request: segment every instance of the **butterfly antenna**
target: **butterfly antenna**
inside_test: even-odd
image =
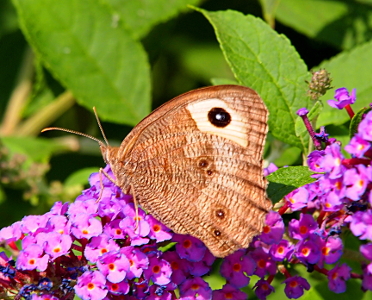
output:
[[[100,140],[90,135],[86,134],[76,131],[68,129],[57,127],[48,127],[41,130],[41,132],[44,132],[54,130],[62,131],[85,137],[86,137],[97,142],[101,145],[103,145],[103,142]]]
[[[94,114],[96,118],[97,123],[99,127],[104,140],[107,146],[109,146],[109,143],[106,137],[102,126],[100,121],[95,107],[93,107]]]
[[[41,130],[41,132],[44,132],[54,130],[62,131],[85,137],[95,141],[99,143],[99,145],[104,145],[104,143],[100,140],[90,135],[76,131],[68,129],[57,127],[48,127]],[[94,114],[99,127],[102,135],[104,139],[106,146],[109,146],[109,143],[106,137],[104,132],[95,107],[93,107]]]

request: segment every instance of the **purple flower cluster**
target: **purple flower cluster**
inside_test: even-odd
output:
[[[131,196],[124,195],[119,188],[98,173],[94,173],[90,178],[91,187],[83,192],[72,204],[56,203],[49,213],[39,216],[29,216],[0,231],[0,241],[7,243],[18,257],[15,263],[2,252],[0,259],[0,293],[7,293],[30,299],[72,299],[74,292],[83,299],[122,299],[123,295],[128,295],[126,299],[175,299],[175,289],[179,289],[180,299],[192,299],[196,295],[200,295],[201,299],[211,299],[212,291],[209,286],[201,277],[210,271],[215,259],[200,241],[190,236],[175,235],[165,226],[139,208],[137,215]],[[177,243],[175,250],[159,251],[163,242],[171,240]],[[112,178],[111,170],[107,166],[105,170]],[[21,240],[20,252],[15,242]],[[100,191],[103,183],[104,189]]]
[[[346,280],[353,278],[361,281],[362,290],[372,290],[372,165],[372,112],[367,113],[359,124],[358,131],[345,148],[352,158],[345,158],[337,141],[329,138],[323,127],[320,133],[315,133],[307,119],[308,110],[302,108],[299,112],[318,148],[308,156],[308,167],[317,173],[315,182],[296,189],[284,198],[278,211],[269,212],[262,233],[253,240],[247,249],[242,249],[221,260],[220,273],[227,283],[219,290],[213,290],[205,279],[212,269],[215,259],[202,242],[190,236],[175,234],[139,207],[137,212],[131,196],[125,194],[101,173],[93,173],[89,180],[91,187],[83,191],[73,204],[57,202],[48,213],[40,216],[28,216],[6,228],[0,229],[0,241],[13,256],[0,253],[0,294],[15,298],[36,299],[73,299],[75,294],[83,299],[128,299],[167,300],[247,299],[247,294],[240,290],[249,284],[253,275],[259,278],[252,288],[259,299],[263,300],[275,291],[272,283],[278,272],[286,276],[282,282],[286,296],[291,299],[300,298],[310,286],[306,279],[292,272],[287,266],[302,265],[309,272],[316,271],[326,276],[330,290],[336,293],[346,292]],[[340,260],[345,251],[342,232],[349,230],[360,242],[359,262],[362,271],[358,274]],[[335,98],[347,106],[355,101],[355,90],[350,97],[346,89],[337,89]],[[265,176],[277,170],[275,165],[271,164],[264,172]],[[288,223],[283,220],[286,213],[294,213],[298,218],[292,217]],[[114,177],[108,165],[104,171]]]
[[[202,277],[210,272],[215,258],[200,240],[190,236],[175,234],[162,224],[139,208],[137,213],[131,196],[125,195],[110,180],[98,173],[93,173],[89,179],[91,187],[83,192],[72,204],[56,202],[50,212],[40,216],[28,216],[10,226],[0,230],[0,241],[7,244],[17,258],[16,262],[1,252],[0,259],[0,292],[27,299],[72,299],[75,294],[84,299],[121,299],[125,295],[126,299],[161,299],[165,300],[178,299],[190,300],[195,299],[247,299],[247,295],[239,289],[247,285],[251,275],[255,274],[263,278],[267,274],[275,275],[276,270],[275,263],[270,262],[270,256],[259,248],[247,255],[242,249],[225,259],[221,267],[221,275],[227,279],[227,283],[222,289],[213,291],[209,285]],[[274,289],[262,280],[256,287],[256,293],[266,295]],[[276,233],[267,234],[266,240],[277,240]],[[114,177],[108,165],[104,170],[110,177]],[[21,241],[21,251],[17,245],[17,241]],[[279,232],[283,233],[283,223]]]
[[[297,260],[311,270],[316,270],[328,277],[329,289],[339,294],[346,291],[346,282],[350,277],[361,279],[363,290],[372,290],[372,262],[372,195],[371,191],[372,183],[372,112],[367,112],[358,126],[358,131],[344,149],[352,158],[345,158],[341,151],[341,146],[335,139],[329,139],[322,128],[323,134],[318,135],[320,143],[324,142],[326,146],[324,150],[314,150],[308,157],[308,165],[311,170],[320,174],[315,175],[316,181],[299,188],[287,195],[283,207],[279,209],[279,213],[301,211],[299,220],[293,219],[288,224],[288,234],[295,242],[292,257],[288,260],[293,263]],[[359,260],[363,270],[362,274],[353,273],[351,268],[347,265],[338,263],[344,252],[341,232],[348,230],[361,241],[360,251],[365,259]],[[341,108],[355,102],[355,89],[350,97],[347,89],[343,88],[336,90],[335,98],[344,104]],[[307,112],[301,109],[298,113],[302,118],[306,118]],[[325,264],[333,264],[333,269],[325,268]],[[355,115],[351,110],[350,115]]]

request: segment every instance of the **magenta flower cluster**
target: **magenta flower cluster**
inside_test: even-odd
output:
[[[282,239],[286,228],[278,212],[270,212],[267,217],[267,224],[262,235],[256,238],[249,249],[242,249],[225,258],[221,264],[220,273],[228,282],[220,289],[214,291],[202,277],[210,272],[215,259],[201,241],[190,236],[175,234],[162,224],[139,208],[137,213],[131,196],[125,195],[109,180],[98,173],[93,173],[89,179],[91,187],[83,192],[72,204],[57,202],[49,212],[40,216],[27,216],[22,220],[0,230],[0,241],[5,242],[17,257],[16,262],[1,252],[0,259],[0,293],[28,299],[72,299],[75,294],[83,299],[129,299],[163,300],[180,299],[186,300],[197,299],[231,299],[242,300],[247,299],[247,295],[239,289],[249,285],[251,275],[260,277],[254,288],[258,298],[263,299],[275,290],[270,284],[277,271],[277,263],[287,260],[293,252],[293,248],[288,241]],[[287,294],[297,297],[303,294],[303,289],[309,289],[308,283],[298,276],[285,280]],[[108,165],[105,170],[110,176],[114,177]],[[16,243],[21,241],[20,252]]]
[[[289,260],[294,262],[294,258],[311,270],[315,270],[327,276],[329,289],[336,293],[346,292],[346,281],[351,278],[361,280],[361,286],[363,291],[372,290],[372,195],[371,191],[372,183],[372,111],[367,111],[358,126],[358,131],[344,148],[345,152],[352,157],[347,159],[343,154],[340,143],[334,139],[330,139],[322,127],[321,134],[313,134],[312,128],[308,128],[310,135],[318,139],[319,144],[325,144],[324,150],[314,150],[308,157],[308,163],[309,169],[320,174],[313,175],[318,180],[295,190],[286,196],[284,206],[278,211],[283,213],[287,210],[301,212],[299,220],[290,220],[288,227],[289,236],[296,241],[294,248],[293,257]],[[352,271],[351,267],[344,263],[338,263],[344,252],[344,243],[342,237],[344,231],[350,231],[359,241],[361,257],[356,252],[354,258],[361,266],[362,273],[358,274]],[[336,89],[335,97],[337,101],[330,99],[329,104],[340,109],[346,107],[350,116],[355,116],[350,106],[356,100],[355,89],[350,97],[346,88]],[[307,109],[299,109],[298,115],[306,119]],[[333,268],[324,268],[325,264],[333,264]]]
[[[275,275],[276,270],[275,263],[267,262],[271,267],[266,269],[266,260],[270,259],[269,255],[259,248],[247,255],[245,250],[238,251],[224,260],[221,267],[221,275],[226,278],[227,283],[220,290],[213,290],[202,277],[210,272],[215,258],[200,240],[190,236],[175,234],[162,224],[139,208],[137,213],[131,196],[123,194],[119,188],[99,173],[93,173],[89,180],[91,187],[83,192],[72,204],[57,202],[49,212],[40,216],[27,216],[22,220],[0,230],[0,241],[7,244],[17,258],[16,262],[1,252],[0,259],[0,293],[27,299],[73,299],[75,294],[83,299],[130,299],[162,300],[181,299],[187,300],[196,299],[247,299],[247,295],[239,289],[249,284],[250,276],[255,274],[263,278],[267,274]],[[274,289],[262,279],[257,285],[257,294],[268,294]],[[110,177],[114,177],[108,165],[105,170]],[[21,241],[20,251],[16,242]]]
[[[125,194],[107,178],[99,173],[92,174],[89,180],[91,187],[83,191],[73,204],[57,202],[48,213],[40,216],[28,216],[6,228],[0,229],[0,241],[14,257],[0,253],[0,296],[29,299],[73,299],[76,294],[82,299],[99,300],[103,299],[190,300],[206,300],[247,299],[247,294],[240,290],[248,285],[253,275],[258,278],[253,288],[257,297],[262,300],[274,292],[273,279],[280,273],[286,278],[281,280],[287,298],[294,299],[301,297],[311,287],[306,279],[293,273],[287,266],[302,265],[309,272],[318,272],[325,276],[330,290],[339,294],[346,290],[346,282],[351,278],[360,281],[363,291],[372,290],[372,167],[372,112],[367,113],[359,124],[358,131],[345,148],[352,158],[345,158],[337,141],[329,137],[324,128],[318,133],[314,132],[307,117],[308,111],[302,108],[298,113],[304,121],[307,128],[317,147],[308,157],[309,168],[315,172],[316,181],[295,190],[284,198],[278,211],[271,211],[267,216],[263,232],[253,240],[248,249],[242,249],[221,260],[220,273],[227,281],[221,289],[212,290],[206,279],[212,269],[215,259],[201,241],[189,236],[176,234],[140,208],[136,209],[131,196]],[[346,264],[339,261],[346,251],[342,236],[344,231],[350,231],[360,243],[360,263],[362,272],[356,273]],[[355,102],[355,90],[350,97],[345,88],[336,90],[336,102],[344,102],[349,114],[353,114],[350,105]],[[266,175],[278,169],[272,163],[265,171]],[[294,215],[286,225],[284,220],[288,212]],[[110,176],[114,177],[108,165],[105,170]]]
[[[139,208],[137,214],[131,196],[123,194],[119,188],[98,173],[94,173],[90,178],[91,187],[83,192],[72,204],[56,203],[49,213],[39,216],[29,216],[0,231],[0,240],[7,243],[15,251],[19,250],[15,242],[21,240],[21,249],[15,262],[2,253],[0,257],[0,292],[28,299],[73,299],[74,293],[83,299],[122,299],[125,294],[130,299],[175,299],[175,289],[179,289],[180,299],[190,299],[198,294],[205,299],[211,299],[212,289],[201,277],[210,271],[215,259],[200,241],[190,236],[175,235],[165,226]],[[162,243],[171,240],[177,243],[174,250],[162,251],[158,250]],[[105,171],[114,176],[107,166]],[[103,183],[104,190],[100,191]]]

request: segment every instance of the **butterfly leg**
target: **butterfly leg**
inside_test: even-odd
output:
[[[100,176],[100,188],[101,188],[99,196],[97,200],[95,201],[98,202],[101,200],[103,193],[104,187],[103,183],[102,176],[103,175],[108,179],[114,184],[117,185],[116,181],[106,172],[105,173],[104,169],[100,168],[99,170]]]
[[[133,198],[133,201],[135,209],[135,221],[136,219],[135,232],[138,229],[139,225],[139,220],[138,205],[136,199],[135,191],[132,184],[131,185],[132,194]]]
[[[135,232],[139,227],[139,221],[138,204],[136,200],[135,190],[134,189],[132,183],[130,186],[131,192],[132,191],[133,201],[135,209],[135,221],[136,219]],[[113,183],[116,185],[118,185],[116,181],[106,172],[105,173],[104,169],[100,168],[99,173],[100,171],[100,179],[101,189],[99,197],[97,200],[97,202],[99,202],[102,196],[103,192],[103,187],[104,189],[102,178],[102,174],[107,178]],[[125,191],[126,195],[130,193],[130,191]]]

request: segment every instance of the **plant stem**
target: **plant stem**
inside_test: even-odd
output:
[[[16,86],[13,91],[10,97],[4,116],[2,123],[0,127],[0,135],[7,136],[12,135],[21,119],[23,110],[26,103],[29,95],[32,89],[32,79],[34,71],[34,66],[33,64],[34,56],[30,47],[25,52],[17,80]]]
[[[70,91],[66,91],[58,96],[55,101],[54,101],[35,114],[20,125],[17,130],[17,136],[34,136],[38,135],[43,128],[49,125],[49,124],[60,116],[72,106],[75,102],[75,98]]]

